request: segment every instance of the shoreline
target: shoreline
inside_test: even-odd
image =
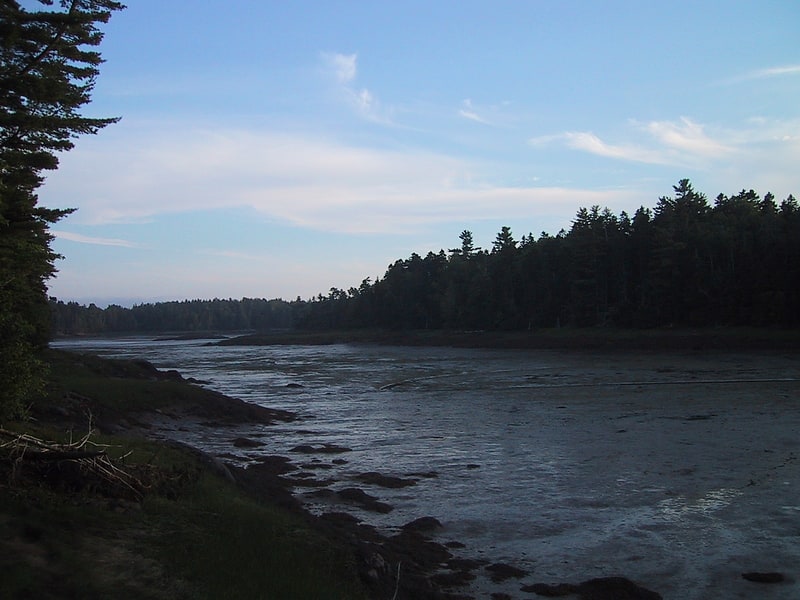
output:
[[[389,536],[377,533],[374,527],[361,523],[348,512],[347,503],[339,502],[338,506],[329,510],[329,516],[316,516],[308,512],[305,518],[314,523],[314,527],[330,533],[338,539],[347,539],[352,547],[357,549],[362,580],[370,581],[381,593],[374,593],[371,597],[392,597],[395,591],[393,585],[396,581],[395,564],[403,563],[402,572],[404,576],[408,575],[406,585],[415,585],[414,591],[397,597],[422,598],[473,598],[472,591],[455,584],[468,584],[476,573],[483,579],[492,576],[492,572],[486,569],[490,565],[465,558],[458,558],[449,564],[453,559],[444,553],[450,551],[446,543],[426,543],[425,538],[428,533],[435,533],[436,529],[409,534],[405,532],[400,524],[391,528],[404,533],[399,539],[386,542]],[[273,455],[255,463],[256,469],[251,466],[239,472],[236,468],[230,469],[240,481],[245,477],[251,477],[248,485],[254,486],[256,493],[260,487],[263,494],[267,493],[274,499],[283,493],[288,502],[294,502],[294,495],[288,490],[294,487],[298,490],[295,495],[300,495],[307,489],[317,489],[313,477],[298,477],[297,473],[303,471],[303,462],[317,454],[329,454],[332,459],[336,448],[321,448],[318,444],[298,451],[293,457]],[[156,418],[164,419],[187,426],[187,418],[194,419],[197,427],[214,427],[216,435],[227,441],[231,447],[236,446],[236,436],[240,431],[236,426],[236,420],[230,420],[226,423],[213,418],[213,412],[244,403],[240,400],[226,397],[219,394],[213,408],[183,412],[171,408],[150,413]],[[552,595],[557,592],[580,594],[581,584],[551,583],[545,584],[526,585],[522,590],[518,584],[514,592],[507,585],[504,592],[494,592],[497,599],[507,597],[509,591],[513,597],[518,597],[519,590],[535,595],[537,591]],[[659,362],[659,371],[669,378],[679,377],[686,364],[680,358],[673,364]],[[710,412],[684,415],[684,422],[703,425],[717,422],[717,415]],[[643,353],[635,358],[628,355],[628,360],[633,359],[633,364],[650,364],[664,357],[660,354]],[[361,493],[354,491],[350,493],[350,502],[371,500],[366,497],[371,488],[356,484],[350,487],[359,489]],[[684,357],[697,367],[700,360],[707,360],[714,364],[713,357],[703,357],[703,352]],[[586,364],[582,353],[576,353],[569,361],[573,367]],[[776,350],[784,355],[781,364],[797,364],[792,355],[786,355],[785,351]],[[494,566],[501,572],[514,573],[513,560],[511,564]],[[455,554],[462,557],[476,554],[473,550],[461,548]],[[603,585],[632,585],[626,579],[615,582],[604,581]],[[163,376],[167,380],[182,378],[175,372],[166,372]],[[428,561],[427,565],[413,565],[412,560],[424,558]],[[350,477],[344,478],[336,478],[337,483],[350,485]],[[706,384],[704,380],[680,381],[684,384]],[[642,578],[641,573],[635,579],[644,585],[648,585],[647,576]],[[770,357],[762,355],[759,351],[757,360],[770,361]],[[749,364],[738,361],[727,363],[726,368],[730,369],[735,364]],[[412,572],[418,568],[421,573],[419,578],[412,577]],[[626,441],[634,433],[630,428],[625,436]],[[319,479],[324,479],[326,472],[319,469]],[[525,581],[530,581],[537,574],[529,573]],[[442,569],[438,568],[439,563],[445,563],[450,568]],[[748,568],[761,566],[754,563],[742,566]],[[390,552],[380,553],[387,546],[393,548]],[[203,389],[196,386],[187,386],[198,392]],[[630,597],[654,598],[655,596],[640,595]],[[382,477],[393,477],[393,473],[384,473]],[[752,383],[747,387],[758,388],[758,384]],[[508,580],[513,581],[514,575],[508,575]],[[674,358],[682,356],[678,353],[673,353]],[[297,416],[284,413],[285,417]],[[247,444],[246,440],[240,440],[241,444]],[[607,354],[598,351],[598,356]],[[671,414],[667,417],[671,419],[676,416]],[[230,425],[232,429],[226,429],[226,425]],[[723,356],[729,356],[724,353],[719,353]],[[724,585],[735,585],[729,582]],[[659,386],[663,391],[665,386]],[[208,401],[203,400],[200,405]],[[219,455],[215,449],[214,454]]]
[[[559,329],[524,331],[457,331],[435,330],[396,331],[374,330],[301,331],[266,332],[237,335],[214,343],[223,346],[363,344],[409,346],[445,346],[449,347],[521,350],[554,350],[576,352],[608,351],[614,353],[637,352],[701,352],[706,351],[725,352],[800,351],[800,330],[789,330],[746,328],[668,329],[613,329],[597,328],[585,329],[563,328]]]

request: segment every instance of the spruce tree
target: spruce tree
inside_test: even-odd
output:
[[[121,3],[110,0],[39,0],[42,10],[28,10],[15,0],[0,0],[0,419],[18,415],[27,401],[43,384],[43,366],[37,355],[49,339],[49,315],[46,280],[55,273],[54,261],[59,257],[51,248],[52,236],[48,227],[73,211],[47,209],[39,205],[36,192],[44,180],[43,172],[58,168],[58,153],[70,150],[79,134],[92,134],[118,119],[85,118],[79,110],[89,102],[102,59],[96,48],[104,37],[98,26],[107,22],[113,12],[125,8]]]

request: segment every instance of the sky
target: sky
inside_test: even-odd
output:
[[[62,300],[107,305],[201,298],[310,298],[379,278],[394,261],[460,246],[459,233],[470,230],[478,247],[490,248],[500,228],[508,225],[516,238],[568,229],[579,208],[596,205],[631,214],[642,205],[650,209],[684,177],[710,199],[748,189],[782,198],[800,194],[800,4],[794,0],[721,1],[467,0],[416,1],[128,0],[129,8],[113,16],[100,49],[105,59],[86,115],[122,119],[93,136],[80,137],[39,191],[42,206],[79,209],[53,227],[58,273],[49,283],[49,294]]]

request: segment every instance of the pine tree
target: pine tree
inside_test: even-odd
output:
[[[47,299],[46,280],[55,273],[54,261],[59,257],[51,248],[52,235],[48,228],[73,210],[53,210],[39,206],[36,191],[42,184],[44,171],[56,169],[58,165],[57,153],[72,149],[74,137],[95,132],[118,119],[85,118],[79,111],[89,101],[102,58],[94,49],[104,38],[97,25],[107,22],[113,12],[125,7],[114,0],[62,0],[55,6],[53,0],[38,0],[44,6],[38,11],[26,10],[15,0],[0,0],[0,366],[0,418],[19,414],[26,400],[43,384],[43,368],[35,354],[48,342],[50,317]]]

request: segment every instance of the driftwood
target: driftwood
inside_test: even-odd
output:
[[[127,470],[117,465],[107,453],[109,446],[95,443],[90,439],[93,433],[90,420],[88,433],[75,442],[60,443],[41,439],[29,434],[14,432],[0,427],[0,450],[11,463],[10,476],[12,482],[20,471],[28,465],[39,465],[47,471],[38,471],[33,475],[39,475],[43,478],[53,478],[53,470],[50,465],[69,465],[74,468],[63,471],[69,474],[70,482],[73,486],[92,488],[109,495],[122,496],[138,501],[142,499],[146,487],[140,480]]]

